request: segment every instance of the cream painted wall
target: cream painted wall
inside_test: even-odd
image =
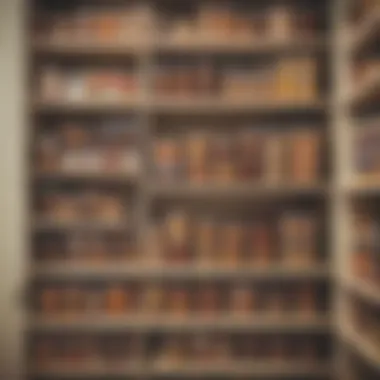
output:
[[[24,35],[23,31],[25,10],[24,5],[24,0],[0,0],[0,329],[0,379],[9,380],[17,380],[22,379],[22,348],[23,336],[22,331],[24,310],[21,304],[21,295],[25,278],[24,273],[27,254],[25,229],[26,223],[25,213],[26,173],[25,147],[27,126],[24,121],[24,108],[25,92],[24,88],[25,60]]]

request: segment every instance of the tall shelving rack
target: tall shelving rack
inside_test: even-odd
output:
[[[332,340],[331,357],[325,364],[307,362],[300,364],[253,362],[248,365],[213,366],[208,368],[184,366],[168,370],[157,369],[147,361],[142,366],[127,366],[108,369],[92,366],[77,371],[70,367],[28,368],[27,376],[34,380],[64,378],[77,379],[122,378],[145,379],[177,377],[182,378],[236,377],[262,379],[266,378],[307,379],[360,379],[352,374],[349,358],[352,354],[369,361],[370,366],[380,368],[380,356],[359,335],[353,333],[348,320],[351,292],[379,306],[380,300],[378,291],[370,286],[362,286],[348,276],[352,226],[350,212],[352,195],[367,194],[367,189],[356,189],[350,163],[352,155],[352,128],[351,107],[365,98],[380,87],[379,76],[372,78],[368,83],[352,92],[350,88],[350,45],[365,44],[380,28],[380,12],[370,14],[353,40],[347,22],[349,1],[327,0],[325,12],[329,17],[326,35],[311,38],[300,36],[296,41],[269,43],[265,41],[210,44],[204,41],[196,43],[173,43],[156,37],[155,22],[158,4],[164,0],[147,0],[142,2],[146,19],[145,35],[140,40],[118,45],[82,45],[74,41],[57,43],[42,39],[30,39],[31,66],[36,68],[41,60],[120,60],[133,59],[137,68],[139,95],[124,101],[111,103],[77,102],[49,102],[30,93],[30,117],[34,126],[32,140],[37,137],[41,121],[72,117],[90,117],[134,115],[138,128],[138,145],[143,158],[143,168],[137,176],[107,175],[91,175],[87,176],[63,173],[45,173],[31,168],[30,174],[34,195],[43,184],[59,183],[110,184],[135,193],[136,223],[139,251],[146,254],[146,260],[131,266],[111,265],[91,266],[62,263],[51,264],[31,263],[31,281],[91,281],[130,280],[143,281],[178,280],[207,281],[214,280],[235,281],[241,279],[256,281],[316,281],[328,288],[330,296],[329,307],[324,315],[301,321],[291,316],[275,320],[257,316],[243,322],[230,317],[211,321],[191,317],[184,320],[145,318],[141,316],[114,319],[86,316],[66,320],[30,315],[28,327],[31,334],[82,332],[100,333],[133,331],[140,336],[141,350],[147,350],[149,336],[179,332],[206,331],[275,334],[322,334],[326,340]],[[322,181],[306,185],[296,184],[272,185],[252,183],[221,186],[217,185],[166,184],[158,182],[152,174],[153,164],[151,150],[154,136],[161,127],[162,117],[183,118],[187,115],[213,116],[230,118],[232,130],[235,115],[248,118],[289,117],[293,120],[317,119],[329,144],[325,147],[329,163],[328,176]],[[254,268],[231,269],[184,267],[156,267],[149,264],[151,247],[146,243],[155,206],[172,202],[188,204],[216,200],[220,204],[294,203],[314,202],[325,210],[326,243],[325,262],[309,268],[293,269],[280,266],[266,269]],[[325,58],[330,86],[321,99],[303,103],[285,102],[253,103],[249,101],[234,102],[217,99],[164,99],[154,94],[153,85],[157,56],[181,54],[211,56],[244,54],[253,56],[290,54],[294,51],[303,54],[312,53]],[[128,223],[119,223],[111,226],[88,222],[75,224],[63,224],[31,216],[31,240],[37,234],[51,231],[104,230],[126,231],[131,227]],[[107,1],[91,0],[89,6]],[[368,193],[375,193],[377,189],[371,188]],[[32,18],[37,7],[32,6]],[[352,98],[347,98],[347,93],[353,93]]]

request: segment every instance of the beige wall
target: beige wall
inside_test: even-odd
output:
[[[21,305],[20,295],[23,285],[26,250],[25,228],[26,222],[24,215],[25,207],[24,197],[26,180],[25,169],[25,146],[27,126],[24,122],[24,80],[25,50],[23,44],[23,24],[24,17],[23,0],[0,0],[0,329],[0,378],[6,380],[17,380],[22,378],[20,368],[21,360],[22,333],[21,335],[23,309]]]

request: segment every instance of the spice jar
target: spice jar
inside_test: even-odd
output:
[[[126,313],[127,311],[131,311],[132,305],[132,293],[131,295],[132,290],[127,288],[121,284],[117,284],[119,285],[114,285],[108,288],[105,295],[105,301],[107,313],[111,315],[120,315]]]
[[[208,145],[208,140],[206,136],[201,134],[191,134],[185,139],[185,144],[187,168],[187,177],[189,181],[193,182],[200,183],[204,182],[207,178],[207,171]]]
[[[177,336],[169,336],[163,341],[161,349],[157,354],[155,362],[156,366],[163,369],[168,369],[179,368],[183,363],[186,358],[186,340]]]
[[[210,39],[215,41],[219,40],[222,41],[226,38],[231,38],[231,15],[227,8],[220,5],[216,6],[211,5],[207,4],[202,4],[199,10],[198,26],[203,39]]]
[[[248,248],[250,252],[250,256],[252,259],[252,263],[256,266],[267,266],[271,264],[272,258],[271,234],[269,228],[269,226],[264,223],[258,222],[253,224],[249,227],[250,233],[250,241],[248,245]]]
[[[213,317],[217,315],[221,308],[220,290],[218,286],[213,284],[203,284],[198,290],[196,299],[197,307],[197,311],[203,315],[201,316]]]
[[[268,184],[279,183],[283,179],[284,173],[284,149],[283,140],[282,136],[277,133],[268,133],[265,138],[264,147],[264,156],[263,160],[264,164],[264,179]]]
[[[57,358],[57,348],[54,343],[54,339],[45,337],[46,338],[40,338],[34,343],[32,352],[33,360],[33,364],[37,366],[37,368],[45,368],[55,363]]]
[[[238,148],[237,152],[239,157],[238,160],[238,165],[239,179],[247,181],[256,180],[261,179],[263,172],[263,144],[262,137],[259,133],[255,133],[250,131],[244,131],[239,133],[238,140]]]
[[[107,365],[111,366],[112,368],[117,367],[124,366],[134,358],[134,351],[136,343],[131,337],[125,336],[112,336],[108,337],[102,341],[103,349],[104,359]]]
[[[159,285],[154,284],[154,285],[149,286],[146,290],[144,294],[144,301],[143,303],[148,316],[157,316],[161,313],[163,312],[164,304],[164,289]]]
[[[304,132],[299,131],[292,134],[290,138],[289,171],[290,180],[305,183],[311,183],[317,180],[319,172],[320,143],[319,134],[312,131]]]
[[[177,286],[171,289],[167,289],[167,307],[169,312],[173,314],[177,317],[186,317],[191,309],[191,300],[190,289],[184,286]]]
[[[36,156],[36,165],[39,171],[55,171],[59,170],[61,165],[62,155],[61,146],[58,137],[54,134],[43,134],[40,138],[39,145],[37,149]]]
[[[158,179],[165,181],[174,180],[179,179],[180,173],[180,167],[179,146],[176,140],[169,138],[157,140],[155,146],[155,160]]]
[[[118,195],[108,194],[104,194],[101,198],[101,202],[98,214],[96,218],[106,223],[115,223],[120,221],[123,217],[123,207],[121,199]]]
[[[48,288],[42,289],[40,294],[39,301],[39,309],[43,314],[50,315],[56,315],[61,312],[62,308],[62,294],[59,289],[52,287]]]
[[[269,355],[271,360],[276,361],[284,361],[288,359],[290,347],[287,341],[284,337],[276,337],[271,340],[269,347]]]
[[[180,211],[172,213],[168,215],[165,222],[166,246],[166,250],[171,264],[188,263],[190,259],[189,232],[189,221],[185,213]]]
[[[41,73],[40,84],[39,92],[43,100],[48,101],[59,101],[64,97],[65,93],[65,81],[64,77],[62,73],[58,68],[52,67],[45,67]]]
[[[255,309],[255,297],[253,289],[247,286],[239,286],[232,289],[231,293],[230,306],[230,310],[234,315],[242,317],[250,317]]]
[[[218,359],[217,352],[215,345],[216,345],[215,338],[208,334],[204,334],[200,335],[197,335],[192,338],[191,345],[191,359],[192,363],[200,363],[208,365],[212,364],[216,360]]]
[[[318,296],[316,288],[311,284],[305,284],[299,288],[298,293],[298,303],[299,313],[304,316],[307,317],[315,316],[318,311]]]
[[[67,314],[70,315],[82,314],[84,312],[85,308],[86,290],[85,290],[79,286],[73,286],[67,288],[63,290],[64,304],[64,309]]]
[[[215,136],[212,142],[211,149],[211,155],[210,162],[212,162],[212,166],[210,169],[211,179],[215,181],[225,182],[231,182],[234,178],[234,170],[233,159],[231,156],[231,139],[226,136]]]
[[[289,40],[294,37],[294,31],[295,23],[292,16],[292,11],[287,7],[279,5],[280,6],[275,6],[270,9],[268,17],[268,38],[271,38],[281,40]]]
[[[210,220],[206,219],[202,219],[197,222],[195,229],[195,253],[197,257],[197,264],[202,265],[208,266],[213,264],[215,260],[215,238],[216,240],[215,231],[215,227],[214,223]]]
[[[352,271],[354,275],[360,278],[368,280],[371,274],[371,268],[372,264],[371,259],[373,247],[373,221],[371,217],[367,214],[360,214],[355,219],[355,251],[353,255],[352,262]]]
[[[236,267],[241,264],[243,244],[243,229],[240,223],[236,223],[232,224],[228,223],[220,227],[219,233],[220,233],[221,244],[220,249],[222,262],[220,263],[229,267]]]
[[[283,312],[284,306],[284,302],[283,297],[277,286],[272,286],[267,289],[268,290],[268,294],[266,304],[266,312],[269,314],[267,315],[276,318],[280,318]]]
[[[280,237],[280,244],[282,251],[282,260],[287,264],[293,266],[298,266],[302,260],[304,256],[302,250],[303,248],[301,242],[300,232],[302,220],[302,216],[295,214],[286,214],[281,218],[280,223],[279,231]]]

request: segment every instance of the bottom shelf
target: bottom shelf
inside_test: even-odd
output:
[[[55,377],[71,379],[89,379],[94,377],[124,377],[128,376],[133,377],[152,377],[156,378],[169,377],[196,378],[209,377],[249,377],[256,376],[273,378],[274,377],[282,378],[286,376],[306,378],[322,378],[328,377],[332,374],[332,369],[330,365],[325,363],[302,363],[279,361],[272,361],[266,362],[264,361],[259,363],[234,363],[222,362],[211,365],[206,365],[196,362],[184,365],[168,366],[141,367],[128,365],[129,366],[104,366],[93,363],[83,366],[77,367],[67,364],[55,365],[44,368],[35,368],[30,371],[31,375],[40,379]]]

